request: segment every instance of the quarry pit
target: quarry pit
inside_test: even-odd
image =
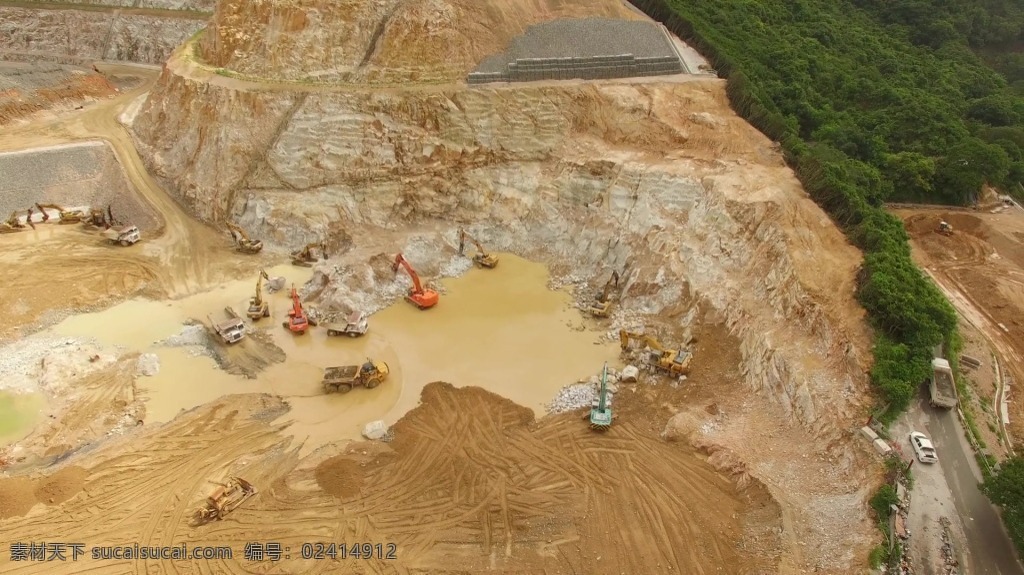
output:
[[[860,255],[805,193],[773,144],[730,110],[724,87],[676,38],[667,38],[681,62],[676,75],[466,83],[472,72],[540,24],[583,18],[644,22],[643,14],[616,2],[513,2],[507,8],[478,2],[343,2],[355,22],[298,0],[283,3],[219,2],[204,32],[179,41],[162,69],[99,62],[90,73],[110,80],[113,91],[87,95],[81,108],[64,103],[15,107],[0,146],[0,171],[54,167],[4,192],[11,211],[39,202],[75,207],[107,203],[140,225],[144,240],[129,247],[107,245],[95,231],[49,223],[0,237],[6,282],[0,289],[7,322],[0,333],[9,378],[0,407],[20,415],[3,455],[7,477],[0,479],[0,528],[17,540],[66,539],[98,544],[224,544],[236,554],[213,571],[258,572],[265,567],[241,557],[247,541],[364,541],[396,544],[398,560],[369,559],[358,572],[391,573],[851,573],[863,568],[875,537],[866,502],[877,481],[873,453],[853,437],[870,403],[866,379],[871,341],[853,292]],[[694,359],[685,379],[648,372],[614,386],[615,423],[603,435],[587,428],[585,408],[547,415],[560,389],[637,361],[618,353],[619,330],[650,334],[671,349],[688,348]],[[267,294],[272,317],[254,323],[244,344],[227,350],[196,324],[227,306],[244,309],[261,269],[286,280],[286,289]],[[293,283],[304,305],[329,318],[368,313],[371,330],[360,339],[329,338],[319,326],[300,336],[283,329]],[[391,377],[378,388],[325,396],[318,384],[324,366],[361,363],[368,355],[389,362]],[[187,517],[215,485],[233,475],[260,488],[224,521],[192,526]],[[441,302],[423,311],[402,300],[412,283],[390,265],[401,252]],[[460,227],[500,259],[494,270],[473,268],[474,246],[458,253]],[[165,572],[170,562],[141,561],[90,565],[96,572]],[[3,557],[4,573],[77,572],[73,564],[14,563]],[[309,268],[289,266],[289,254],[311,243],[325,246],[328,256]],[[618,277],[608,318],[584,313],[614,272]],[[258,255],[236,252],[226,221],[265,243]],[[294,556],[279,563],[284,573],[303,573],[324,563]],[[388,441],[362,440],[359,433],[371,420],[385,421]],[[205,562],[174,562],[177,572],[208,572]]]

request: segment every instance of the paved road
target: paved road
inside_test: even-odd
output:
[[[1017,559],[1011,542],[994,507],[979,489],[980,474],[971,449],[964,438],[964,432],[955,412],[933,409],[926,402],[923,407],[930,417],[927,426],[927,431],[937,448],[943,473],[952,492],[955,507],[962,520],[968,547],[968,575],[1024,575],[1024,568]]]

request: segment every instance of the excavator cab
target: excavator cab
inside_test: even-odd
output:
[[[940,234],[946,236],[953,236],[953,229],[951,225],[945,221],[940,221],[938,227],[936,231]]]
[[[464,256],[465,244],[467,239],[473,242],[477,249],[477,253],[471,258],[475,265],[482,268],[492,269],[498,264],[498,258],[492,254],[487,253],[480,242],[465,232],[466,230],[459,228],[459,254]]]

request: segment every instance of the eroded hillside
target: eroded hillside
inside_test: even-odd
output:
[[[381,267],[379,251],[362,241],[381,232],[415,235],[397,245],[426,277],[446,274],[443,264],[455,249],[454,226],[464,224],[488,245],[551,263],[565,280],[603,280],[612,269],[625,271],[622,302],[609,327],[654,328],[673,341],[690,341],[702,325],[722,326],[736,354],[696,356],[745,382],[745,387],[723,392],[716,403],[728,412],[709,421],[701,406],[679,406],[669,431],[715,454],[713,461],[765,484],[783,507],[788,537],[782,567],[844,573],[865,559],[873,534],[864,508],[870,473],[865,450],[850,438],[866,410],[869,337],[853,295],[860,255],[807,196],[773,144],[731,112],[721,80],[685,76],[599,82],[570,81],[478,86],[413,84],[373,90],[357,85],[259,83],[242,78],[301,79],[316,71],[350,82],[395,77],[436,81],[457,79],[529,22],[562,14],[545,5],[510,24],[512,11],[488,10],[497,39],[466,31],[466,5],[431,1],[427,38],[448,38],[443,63],[422,57],[419,77],[386,47],[421,28],[404,4],[387,18],[377,39],[343,34],[344,28],[379,22],[385,8],[359,2],[358,22],[338,23],[336,43],[301,3],[255,12],[260,4],[219,6],[218,36],[179,50],[134,118],[133,131],[150,168],[197,216],[214,223],[230,218],[280,250],[325,240],[345,255],[320,266],[307,292],[329,311],[376,310],[403,291]],[[253,47],[288,28],[294,41],[265,56]],[[345,68],[375,61],[379,76],[340,75]]]

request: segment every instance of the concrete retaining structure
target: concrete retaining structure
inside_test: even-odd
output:
[[[664,26],[649,22],[627,21],[588,18],[558,20],[530,27],[525,33],[513,40],[507,52],[486,58],[467,78],[467,83],[510,82],[545,80],[602,79],[678,74],[688,72]]]

